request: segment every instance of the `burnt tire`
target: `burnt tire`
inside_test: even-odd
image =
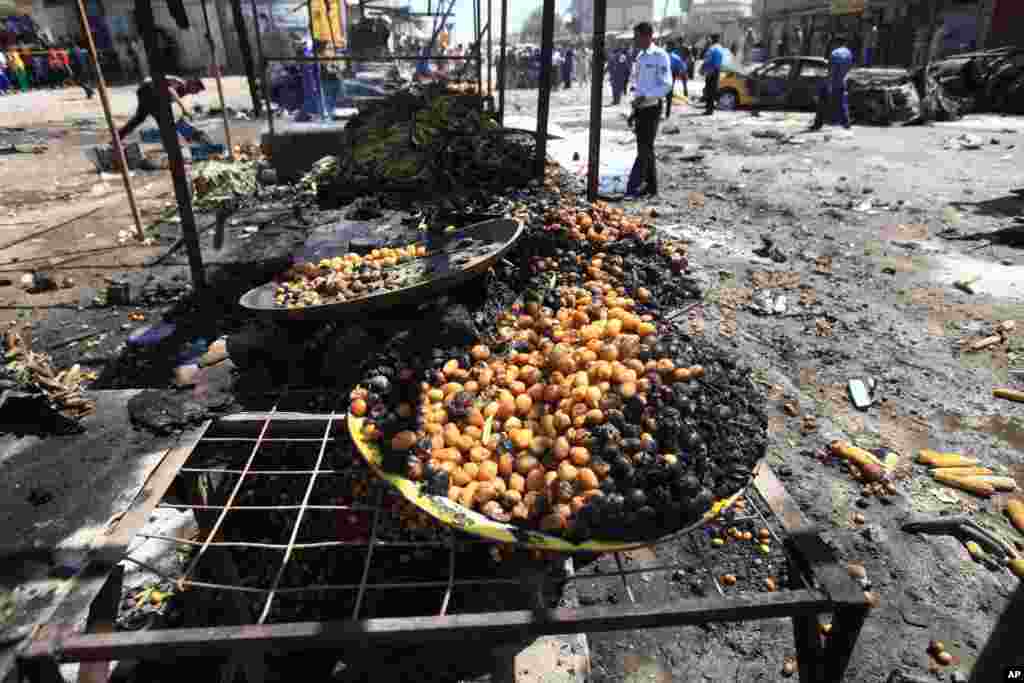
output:
[[[718,96],[718,101],[717,105],[719,109],[726,111],[735,111],[739,106],[739,93],[735,90],[730,88],[720,92]]]

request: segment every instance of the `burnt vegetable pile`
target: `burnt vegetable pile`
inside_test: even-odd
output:
[[[372,362],[364,382],[351,392],[351,414],[365,418],[364,434],[382,447],[385,468],[422,483],[428,494],[446,497],[495,520],[558,534],[575,541],[651,539],[684,527],[745,486],[766,447],[766,422],[758,393],[746,369],[702,340],[686,337],[663,317],[669,306],[690,297],[685,245],[651,238],[649,227],[606,206],[596,205],[584,212],[549,213],[544,228],[533,229],[517,253],[529,276],[517,285],[521,298],[499,315],[494,327],[468,348],[437,348],[417,357],[386,351]]]
[[[528,184],[533,176],[534,142],[530,136],[508,134],[501,130],[493,115],[482,111],[480,96],[463,94],[444,82],[426,85],[415,85],[399,92],[352,119],[344,130],[345,152],[325,167],[330,173],[318,173],[316,186],[322,201],[335,200],[339,197],[355,197],[365,193],[395,192],[427,197],[436,194],[475,188],[501,189]]]

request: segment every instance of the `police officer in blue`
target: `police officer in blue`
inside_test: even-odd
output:
[[[628,81],[630,77],[632,68],[632,62],[626,49],[619,49],[611,58],[608,68],[613,94],[613,105],[619,105],[622,97],[626,89]]]
[[[842,36],[837,36],[833,42],[833,47],[829,56],[829,78],[819,87],[817,113],[810,130],[818,130],[826,123],[834,124],[838,123],[848,130],[851,126],[847,85],[846,78],[853,66],[853,53],[847,46],[847,40]]]

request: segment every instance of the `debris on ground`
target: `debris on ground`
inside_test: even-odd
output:
[[[966,278],[957,280],[953,283],[956,288],[968,294],[975,294],[975,290],[973,286],[976,283],[981,279],[981,275],[973,275]]]
[[[982,338],[971,341],[964,340],[962,343],[965,352],[975,352],[986,349],[998,344],[1005,344],[1009,338],[1010,334],[1015,328],[1016,322],[1012,320],[1001,322],[995,326],[992,334]]]
[[[786,256],[775,244],[773,239],[763,234],[760,238],[762,242],[762,246],[757,249],[753,250],[754,254],[763,258],[767,258],[777,263],[783,263],[788,260]]]
[[[12,144],[0,146],[0,155],[15,154],[43,154],[48,151],[48,145],[42,144],[27,145]]]
[[[200,423],[209,414],[201,403],[177,392],[156,390],[146,390],[131,399],[127,406],[131,421],[135,425],[158,434],[168,434]]]
[[[948,150],[974,150],[981,149],[984,145],[983,139],[979,136],[967,133],[963,133],[959,135],[948,139],[944,142],[944,148]]]
[[[0,373],[0,378],[12,388],[30,395],[43,395],[54,409],[69,419],[79,420],[95,411],[95,402],[82,396],[85,383],[96,379],[95,374],[85,371],[78,365],[58,372],[53,369],[50,358],[47,354],[29,350],[19,334],[13,330],[8,330],[4,336],[5,365]]]
[[[848,381],[848,390],[852,401],[857,409],[861,410],[865,410],[873,404],[873,400],[868,386],[863,380],[857,379],[852,379]]]
[[[906,533],[916,534],[949,535],[963,542],[972,559],[995,571],[1000,571],[1004,566],[1019,577],[1024,578],[1020,572],[1022,564],[1020,554],[1014,546],[980,525],[968,516],[948,516],[931,519],[915,519],[902,524],[902,530]]]
[[[751,310],[760,315],[778,315],[785,314],[787,310],[787,297],[782,294],[775,294],[769,290],[759,290],[752,295],[749,307]]]

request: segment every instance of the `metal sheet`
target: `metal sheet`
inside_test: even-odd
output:
[[[501,219],[473,225],[448,237],[445,241],[452,241],[467,237],[496,244],[496,248],[486,256],[474,259],[464,267],[456,267],[446,253],[424,257],[435,269],[436,275],[430,280],[406,287],[351,301],[296,308],[286,308],[275,303],[276,283],[269,283],[249,291],[239,301],[240,305],[258,315],[281,320],[311,320],[337,318],[419,302],[453,288],[485,273],[513,247],[523,233],[524,227],[520,222],[509,219]]]

